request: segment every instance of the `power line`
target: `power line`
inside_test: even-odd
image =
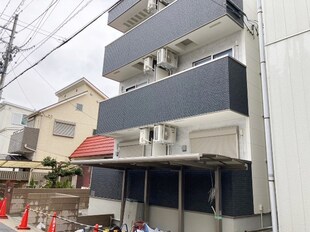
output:
[[[54,7],[51,11],[50,13],[44,21],[44,19],[48,12],[47,10],[44,14],[43,14],[41,19],[38,23],[35,30],[34,31],[29,33],[28,37],[26,37],[25,41],[24,39],[24,44],[23,46],[27,45],[32,40],[33,40],[38,33],[38,30],[42,28],[47,19],[49,18],[51,14],[55,9],[57,5],[57,4],[61,1],[57,0],[57,2],[54,6]],[[52,5],[54,0],[52,0],[50,4],[50,6]],[[47,8],[50,9],[50,7]]]
[[[19,31],[19,33],[26,29],[27,28],[35,22],[41,17],[43,16],[41,15],[43,15],[55,4],[60,0],[54,0],[56,1],[51,4],[50,5],[47,9],[46,9],[37,17],[30,23],[22,29]]]
[[[21,91],[23,94],[25,98],[31,106],[33,110],[34,109],[35,109],[34,105],[33,105],[26,94],[19,81],[18,79],[17,82],[21,90]],[[12,70],[15,76],[15,71],[12,69]],[[11,67],[12,68],[12,64]]]
[[[46,79],[35,67],[33,69],[42,80],[55,92],[56,92],[56,90]],[[87,116],[91,119],[92,119],[97,122],[97,118],[95,118],[83,111],[80,111]],[[25,57],[25,60],[31,65],[30,61],[26,58],[28,57]],[[76,106],[70,102],[67,102],[75,108]],[[89,125],[91,124],[87,124],[85,125]],[[22,55],[24,56],[23,53]]]
[[[19,74],[6,84],[2,87],[0,88],[0,92],[1,91],[21,76],[31,69],[36,66],[49,56],[51,54],[66,44],[78,35],[93,23],[96,21],[103,15],[121,3],[124,0],[118,0],[117,2],[107,9],[105,10],[88,23],[75,33],[69,38],[53,49],[45,55],[42,58],[32,65]]]
[[[6,5],[2,12],[1,11],[0,17],[1,17],[7,8],[11,1],[12,0],[9,0]]]
[[[51,37],[52,36],[58,31],[65,25],[88,5],[92,0],[91,0],[87,3],[77,12],[72,16],[71,16],[76,10],[85,0],[82,0],[65,19],[62,23],[51,32],[47,37],[43,39],[35,45],[33,46],[36,46],[35,50],[34,50],[29,54],[26,56],[28,57],[36,51],[48,41]],[[22,61],[15,66],[15,68],[17,67],[24,62],[25,59],[22,60]],[[18,62],[21,57],[19,57],[16,62]]]
[[[41,28],[39,28],[30,24],[30,23],[25,22],[21,20],[19,20],[18,26],[24,27],[29,26],[26,28],[25,29],[33,31],[37,29],[39,29],[38,32],[38,33],[46,36],[52,32],[50,32]],[[65,37],[59,35],[55,35],[52,37],[58,40],[61,40],[62,41],[66,39]],[[4,20],[8,20],[4,18],[3,17],[4,16],[8,18],[9,18],[11,17],[5,14],[4,13],[2,17],[0,15],[0,19],[1,18]],[[57,37],[59,38],[56,38]]]

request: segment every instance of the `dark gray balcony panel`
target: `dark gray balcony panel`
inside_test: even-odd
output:
[[[153,16],[107,46],[106,45],[104,60],[103,75],[108,74],[158,49],[187,34],[200,28],[225,15],[229,15],[236,20],[242,28],[242,20],[234,15],[235,13],[223,6],[223,0],[197,0],[193,1],[185,0],[177,0],[169,6]]]
[[[223,58],[194,68],[158,82],[110,99],[100,103],[98,125],[98,134],[104,134],[110,132],[152,124],[214,112],[226,110],[231,110],[244,115],[248,115],[248,106],[246,76],[246,68],[238,62],[228,56]]]
[[[141,0],[127,0],[123,0],[118,6],[114,8],[110,11],[109,10],[108,23],[109,24],[115,20],[117,18],[123,14],[127,11],[137,3],[141,1]],[[143,1],[148,1],[146,0],[142,0]]]
[[[38,140],[39,133],[39,129],[35,128],[27,127],[23,127],[25,128],[21,130],[14,133],[11,137],[9,147],[9,153],[20,154],[24,154],[22,155],[29,154],[33,154],[35,149],[36,149]]]

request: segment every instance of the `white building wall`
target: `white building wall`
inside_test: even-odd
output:
[[[249,123],[250,145],[249,143],[252,165],[253,195],[254,212],[259,213],[263,212],[266,213],[270,212],[270,206],[268,190],[266,156],[266,152],[264,134],[264,124],[263,120],[262,95],[260,72],[258,37],[255,31],[253,36],[245,29],[243,37],[244,42],[240,43],[246,47],[243,50],[245,59],[244,61],[247,67],[248,102],[249,108]],[[256,11],[256,1],[244,1],[244,10],[250,20],[257,20]],[[249,25],[248,21],[245,18],[245,22]]]
[[[310,181],[309,177],[310,151],[310,94],[309,90],[310,82],[309,76],[310,36],[309,28],[310,24],[310,1],[299,0],[289,1],[273,0],[275,1],[264,1],[265,35],[266,39],[267,69],[269,84],[272,136],[273,142],[276,185],[279,225],[281,232],[291,232],[298,231],[303,232],[310,231],[310,224],[309,220],[310,214]]]
[[[208,56],[214,54],[230,49],[233,49],[233,57],[241,62],[245,63],[244,51],[241,49],[244,49],[244,46],[241,46],[242,36],[242,32],[238,30],[238,32],[212,43],[203,46],[190,52],[183,55],[179,56],[178,68],[172,72],[175,73],[180,72],[192,67],[192,62],[199,60]],[[145,75],[141,70],[141,73],[135,76],[131,77],[131,78],[120,83],[120,87],[119,92],[120,94],[125,92],[126,88],[130,87],[134,85],[138,85],[145,82],[150,83],[154,82],[155,80],[154,72],[151,72]]]
[[[1,108],[0,109],[0,154],[8,154],[8,149],[11,135],[16,131],[20,130],[25,126],[21,124],[13,124],[12,121],[13,114],[19,114],[24,115],[22,114],[28,115],[33,112],[29,109],[24,108],[13,104],[9,104],[4,102]]]

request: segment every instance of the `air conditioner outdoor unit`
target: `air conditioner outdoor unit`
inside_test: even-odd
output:
[[[157,65],[163,68],[168,69],[176,69],[178,64],[178,56],[172,52],[165,48],[163,48],[157,51]]]
[[[148,0],[147,7],[147,12],[150,13],[155,13],[157,8],[156,0]]]
[[[149,138],[150,136],[150,128],[141,128],[140,131],[139,144],[142,145],[146,145],[150,144]]]
[[[158,125],[154,126],[154,137],[153,141],[156,143],[173,144],[175,143],[176,139],[176,128],[168,125]]]
[[[144,58],[144,69],[143,67],[144,73],[149,73],[153,71],[154,70],[153,67],[153,57],[149,56],[149,57]]]

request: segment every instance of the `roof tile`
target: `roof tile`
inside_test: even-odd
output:
[[[107,137],[99,135],[89,137],[85,139],[75,151],[71,154],[70,158],[84,158],[98,156],[104,156],[111,157],[113,156],[114,144],[114,139],[112,138]]]

